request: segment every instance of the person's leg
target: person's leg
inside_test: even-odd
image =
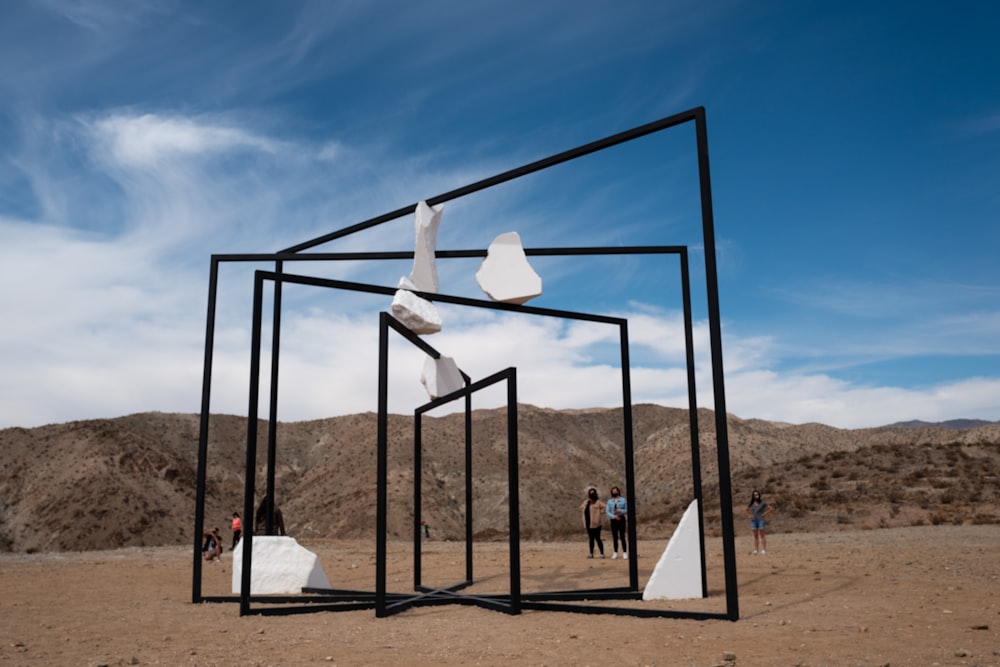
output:
[[[627,559],[627,554],[628,550],[627,539],[626,522],[622,520],[623,521],[612,521],[612,531],[614,539],[614,547],[615,555],[617,555],[619,541],[620,541],[623,558]]]
[[[618,545],[619,540],[618,537],[618,532],[617,525],[619,522],[612,520],[611,523],[611,528],[613,544],[613,550],[612,557],[617,559]]]
[[[589,553],[590,557],[593,557],[594,548],[595,544],[595,537],[594,530],[590,528],[587,529],[588,534],[589,548]]]
[[[752,530],[754,539],[754,554],[757,554],[759,551],[759,532],[756,528]]]
[[[765,555],[767,547],[766,542],[766,536],[765,531],[763,528],[758,531],[760,536],[761,545],[761,549],[760,553]]]
[[[596,539],[600,554],[603,559],[604,556],[604,547],[603,542],[601,538],[601,528],[599,527],[595,529],[596,535]]]

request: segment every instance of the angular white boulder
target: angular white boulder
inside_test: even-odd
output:
[[[323,570],[317,555],[298,544],[294,538],[285,536],[254,536],[251,572],[251,594],[300,594],[302,587],[323,588],[330,588],[329,582]],[[244,541],[241,539],[232,553],[233,559],[232,590],[233,594],[240,594],[242,583],[242,553]]]
[[[396,290],[391,306],[391,314],[407,328],[417,334],[431,334],[440,331],[442,327],[442,322],[439,312],[433,303],[416,295],[407,289],[401,289]],[[407,279],[403,278],[400,282],[401,284]]]
[[[427,357],[425,361],[421,381],[432,400],[442,396],[446,395],[465,387],[465,382],[453,358],[443,356],[438,359]]]
[[[440,223],[443,210],[443,204],[433,207],[429,206],[424,200],[416,205],[414,225],[416,235],[413,267],[409,278],[419,291],[438,293],[439,286],[435,260],[436,244],[436,238]]]
[[[487,254],[476,273],[476,280],[480,287],[492,300],[506,303],[521,304],[540,295],[542,291],[542,280],[528,263],[518,232],[509,232],[497,236],[487,249]]]
[[[695,499],[686,510],[647,583],[643,591],[642,600],[667,599],[683,599],[702,598],[705,594],[702,585],[702,565],[697,512],[699,508]]]

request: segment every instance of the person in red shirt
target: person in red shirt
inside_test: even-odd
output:
[[[241,537],[242,525],[240,516],[238,512],[233,512],[232,524],[233,538],[231,550],[234,550]]]

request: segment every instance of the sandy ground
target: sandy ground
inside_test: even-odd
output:
[[[388,618],[376,618],[373,610],[326,612],[282,616],[240,615],[234,603],[192,604],[191,553],[186,547],[134,549],[66,554],[0,555],[0,665],[10,665],[648,665],[1000,665],[1000,526],[925,526],[908,528],[813,534],[771,534],[767,556],[752,556],[749,535],[737,539],[740,621],[640,618],[530,610],[516,616],[464,605],[418,607]],[[523,591],[626,585],[628,564],[620,560],[587,560],[581,544],[525,544],[522,553]],[[373,545],[357,542],[304,542],[319,554],[333,586],[374,588]],[[456,582],[464,571],[461,545],[430,542],[424,553],[424,582],[430,586]],[[692,610],[725,611],[720,542],[708,543],[709,598],[702,600],[622,604]],[[496,593],[506,586],[506,544],[476,546],[476,577],[478,589]],[[203,594],[229,594],[233,566],[228,551],[222,563],[204,567]],[[665,544],[645,541],[637,547],[641,583],[645,582]],[[407,558],[396,558],[389,568],[389,590],[407,591],[412,579]]]

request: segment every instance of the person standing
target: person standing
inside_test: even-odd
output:
[[[762,500],[760,490],[754,489],[745,511],[747,516],[750,520],[750,524],[754,539],[754,550],[751,555],[766,554],[765,517],[773,511],[773,507],[766,502]]]
[[[232,527],[233,537],[231,551],[235,550],[235,548],[240,539],[242,530],[242,525],[240,516],[238,512],[233,512],[232,519]]]
[[[613,486],[610,491],[611,498],[606,505],[606,513],[609,518],[613,542],[613,548],[612,559],[618,559],[619,537],[621,542],[622,560],[628,560],[628,550],[626,533],[627,521],[627,500],[621,496],[619,487]]]
[[[593,559],[595,542],[599,549],[601,559],[605,558],[603,542],[601,538],[602,518],[605,512],[605,505],[599,498],[596,488],[592,487],[588,490],[588,497],[581,506],[583,522],[588,535],[589,545],[589,558]]]

